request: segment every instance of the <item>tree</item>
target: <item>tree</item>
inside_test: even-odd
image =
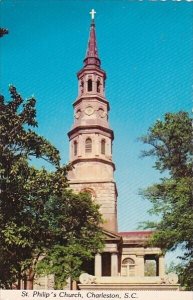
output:
[[[46,254],[39,264],[38,269],[39,273],[48,274],[55,274],[55,288],[62,289],[67,278],[71,277],[73,280],[77,280],[81,272],[82,271],[86,271],[84,268],[84,263],[92,259],[94,253],[98,252],[99,248],[101,250],[103,246],[102,239],[102,231],[99,230],[99,226],[101,219],[98,210],[98,206],[94,205],[90,196],[86,193],[81,193],[75,196],[71,191],[67,191],[65,195],[65,200],[61,197],[52,199],[52,197],[48,203],[47,215],[49,218],[49,222],[51,226],[51,231],[55,228],[57,228],[57,232],[53,233],[52,243],[52,247],[47,247]],[[65,226],[58,231],[59,227],[64,226],[64,217],[65,219]],[[53,243],[53,238],[57,240]]]
[[[154,222],[146,222],[145,228],[150,228],[156,230],[150,243],[161,246],[165,250],[173,250],[180,245],[184,250],[184,254],[182,258],[182,263],[180,268],[178,268],[182,284],[188,289],[193,289],[193,271],[192,273],[193,263],[193,194],[192,190],[193,184],[193,151],[192,128],[192,120],[186,111],[177,113],[166,113],[163,121],[158,120],[153,126],[149,128],[147,135],[143,136],[140,140],[151,147],[142,153],[142,156],[152,156],[156,159],[154,167],[166,176],[161,178],[159,183],[152,185],[141,193],[144,197],[151,201],[152,205],[151,214],[155,214],[159,216],[160,221]]]
[[[52,271],[56,279],[56,286],[62,286],[67,276],[75,277],[81,270],[84,260],[90,258],[94,252],[102,247],[102,232],[100,227],[101,217],[98,211],[98,206],[93,203],[88,195],[83,194],[75,195],[68,188],[67,174],[69,167],[60,165],[60,158],[58,150],[45,139],[30,128],[37,127],[35,104],[36,102],[33,97],[28,100],[24,101],[14,86],[10,86],[11,100],[7,103],[2,95],[0,97],[0,184],[0,263],[1,267],[0,282],[1,287],[9,288],[18,281],[18,288],[21,279],[25,281],[25,288],[33,288],[33,280],[38,268],[38,273],[48,273]],[[28,163],[32,157],[43,159],[55,166],[55,170],[51,172],[43,168],[37,169]],[[59,253],[65,256],[60,258],[66,261],[69,271],[64,274],[60,271],[60,266],[55,258]],[[76,257],[76,249],[80,250],[80,255]],[[78,268],[72,265],[76,259]],[[68,255],[72,255],[70,261]],[[50,264],[50,257],[53,262]]]

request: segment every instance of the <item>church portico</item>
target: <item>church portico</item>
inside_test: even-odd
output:
[[[80,277],[80,281],[79,288],[85,290],[99,289],[103,290],[108,289],[115,290],[117,289],[122,290],[133,290],[131,289],[140,290],[178,290],[179,288],[177,275],[173,273],[166,275],[164,269],[164,257],[160,249],[161,248],[151,248],[146,246],[148,239],[152,232],[133,232],[127,232],[115,234],[115,233],[104,231],[105,237],[105,247],[102,253],[98,257],[98,253],[95,257],[95,264],[96,268],[94,276],[87,274],[82,274]],[[150,260],[155,261],[155,275],[151,274],[145,275],[146,262]]]
[[[102,253],[97,253],[95,256],[95,270],[94,274],[95,276],[99,276],[100,275],[96,275],[100,273],[102,277],[110,277],[117,276],[120,272],[120,257],[121,259],[120,253],[120,249],[122,241],[121,237],[114,233],[106,230],[103,231],[103,232],[105,239],[105,246]]]

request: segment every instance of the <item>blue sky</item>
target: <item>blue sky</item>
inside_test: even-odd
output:
[[[159,179],[160,174],[152,168],[153,163],[151,159],[139,159],[140,151],[145,147],[136,139],[147,132],[148,127],[167,112],[175,112],[181,110],[191,111],[192,105],[192,65],[193,7],[191,2],[155,1],[149,1],[99,0],[95,1],[83,0],[1,0],[0,5],[1,26],[9,29],[9,34],[0,40],[1,48],[0,75],[1,94],[7,95],[8,84],[13,83],[24,98],[30,97],[33,93],[37,101],[37,117],[39,125],[38,132],[47,138],[60,150],[63,163],[68,162],[68,142],[67,133],[71,128],[73,120],[72,104],[77,96],[77,82],[76,73],[81,69],[83,60],[85,56],[89,32],[90,18],[89,12],[93,7],[96,11],[96,30],[99,55],[102,62],[102,68],[107,72],[106,95],[110,103],[110,123],[115,135],[113,158],[116,165],[116,171],[115,176],[119,194],[118,203],[119,231],[136,230],[140,222],[149,219],[147,211],[150,206],[149,202],[140,198],[138,194],[139,189],[148,186]]]

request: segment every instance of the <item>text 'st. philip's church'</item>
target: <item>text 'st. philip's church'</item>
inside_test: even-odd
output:
[[[93,200],[100,205],[100,211],[103,216],[104,222],[105,247],[102,253],[96,253],[95,258],[89,269],[89,274],[85,273],[80,276],[80,282],[77,288],[85,290],[94,289],[112,289],[169,290],[174,290],[179,289],[178,280],[175,274],[165,275],[164,262],[164,257],[160,248],[154,248],[147,246],[147,241],[152,232],[148,231],[122,232],[118,232],[117,217],[117,189],[114,177],[115,166],[112,157],[112,148],[114,136],[113,131],[109,126],[108,117],[110,106],[108,101],[105,96],[105,89],[106,73],[101,67],[101,62],[98,54],[95,29],[94,14],[94,9],[91,12],[92,17],[89,36],[88,46],[83,68],[77,73],[78,81],[78,96],[73,104],[74,112],[74,122],[72,128],[68,133],[70,148],[70,162],[73,167],[68,176],[70,187],[76,192],[85,191],[90,193]],[[149,261],[153,261],[154,270],[148,275],[147,268]]]

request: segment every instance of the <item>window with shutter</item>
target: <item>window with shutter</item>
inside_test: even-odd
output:
[[[91,138],[87,138],[85,142],[85,152],[87,153],[91,153],[92,151],[92,142]]]

